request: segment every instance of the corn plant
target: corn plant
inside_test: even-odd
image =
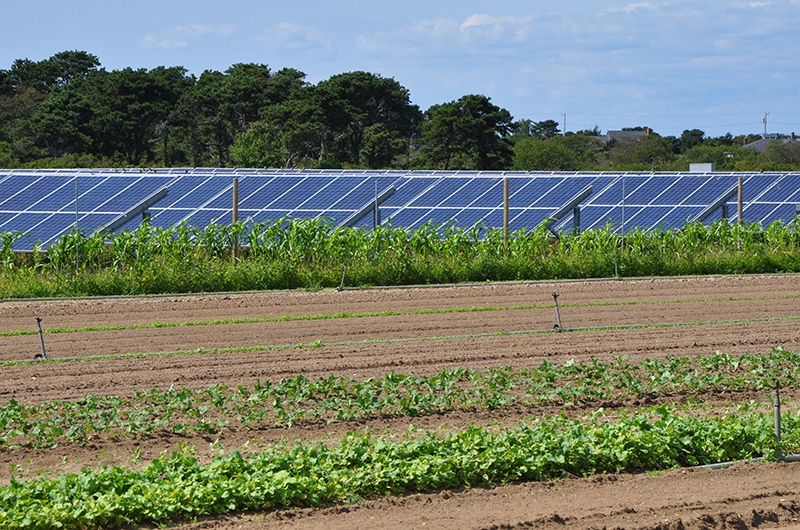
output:
[[[800,271],[800,232],[797,223],[761,225],[720,220],[708,226],[689,222],[680,230],[631,230],[623,237],[612,224],[578,233],[567,232],[554,239],[543,225],[534,230],[518,230],[505,237],[502,231],[478,223],[468,228],[427,223],[414,230],[392,226],[389,221],[374,229],[338,228],[329,219],[281,219],[271,222],[246,221],[232,225],[210,225],[200,230],[185,223],[172,228],[159,228],[143,222],[137,229],[106,235],[70,231],[44,251],[37,245],[33,258],[23,259],[13,254],[13,244],[20,235],[7,235],[1,240],[0,264],[5,274],[0,279],[0,296],[123,294],[338,286],[344,267],[349,285],[390,285],[497,280],[529,280],[625,276],[663,276],[691,274],[789,272]],[[235,240],[245,247],[234,260],[232,249]]]

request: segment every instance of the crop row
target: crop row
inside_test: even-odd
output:
[[[45,327],[42,332],[46,335],[58,334],[150,329],[214,326],[245,324],[355,319],[385,317],[435,315],[473,313],[484,313],[500,311],[515,311],[549,309],[553,307],[553,303],[539,304],[519,304],[507,306],[484,306],[432,308],[408,310],[392,310],[306,314],[228,318],[205,320],[163,321],[153,321],[129,324],[89,325],[78,327]],[[559,302],[560,308],[575,308],[635,306],[703,303],[721,301],[717,298],[691,299],[623,301],[579,302]],[[759,296],[725,297],[725,302],[740,301],[786,300],[800,298],[798,294],[783,294],[775,296]],[[0,331],[0,337],[36,335],[38,331],[29,327]]]
[[[547,361],[535,368],[449,369],[430,376],[390,373],[380,379],[357,380],[333,375],[315,382],[303,376],[233,388],[214,384],[203,390],[179,389],[136,391],[132,398],[90,396],[74,401],[54,401],[25,405],[14,400],[0,408],[0,446],[50,447],[62,441],[81,443],[96,435],[133,438],[163,432],[184,435],[195,433],[216,433],[227,427],[253,429],[288,426],[303,422],[336,422],[394,416],[417,416],[437,414],[455,410],[491,410],[511,406],[529,407],[583,405],[594,403],[622,403],[631,398],[662,398],[677,395],[724,391],[769,391],[778,379],[786,387],[798,386],[799,354],[777,347],[767,355],[744,355],[737,357],[722,353],[693,357],[670,357],[664,360],[646,360],[634,365],[622,356],[607,363],[595,358],[587,362],[570,361],[560,366]]]
[[[472,427],[453,433],[411,431],[400,441],[363,434],[349,434],[331,449],[320,443],[275,444],[259,454],[243,456],[238,450],[202,466],[189,451],[164,454],[139,472],[114,466],[22,482],[15,480],[0,489],[0,527],[8,529],[25,528],[111,528],[144,523],[162,525],[212,514],[353,502],[366,498],[459,487],[484,486],[521,480],[534,481],[554,479],[570,474],[580,476],[601,473],[637,472],[757,457],[771,457],[797,447],[800,440],[800,416],[785,414],[783,442],[778,442],[771,431],[772,418],[767,414],[733,412],[721,417],[699,418],[680,415],[663,406],[610,422],[599,412],[581,419],[554,418],[529,422],[501,431]]]
[[[773,223],[768,226],[720,221],[709,226],[691,222],[681,230],[630,231],[623,237],[613,225],[577,233],[562,233],[556,238],[545,228],[515,231],[506,239],[502,231],[479,224],[469,228],[428,224],[412,229],[382,225],[375,229],[337,228],[330,220],[282,219],[268,223],[239,222],[231,225],[211,225],[201,230],[186,224],[166,229],[143,223],[138,229],[107,235],[70,232],[45,250],[36,246],[32,254],[15,253],[14,242],[24,235],[17,233],[0,233],[0,297],[135,294],[336,287],[343,281],[349,286],[418,284],[624,276],[664,276],[689,274],[800,271],[800,230],[798,223]],[[237,240],[242,247],[235,253]]]

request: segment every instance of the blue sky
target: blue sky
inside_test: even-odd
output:
[[[312,84],[342,72],[362,70],[393,78],[410,91],[412,101],[423,109],[470,94],[485,94],[517,119],[555,120],[573,131],[597,126],[601,131],[646,125],[663,135],[679,135],[683,129],[703,129],[709,136],[762,132],[765,111],[768,133],[800,132],[800,0],[766,1],[593,1],[587,0],[535,1],[407,0],[400,2],[341,0],[333,2],[294,0],[140,0],[136,2],[99,0],[43,0],[28,2],[6,0],[0,12],[0,68],[8,69],[15,59],[41,60],[63,50],[83,50],[97,55],[105,69],[183,66],[198,77],[205,69],[223,70],[238,62],[266,63],[274,70],[289,66],[303,71]]]

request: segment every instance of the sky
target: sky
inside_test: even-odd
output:
[[[223,71],[237,63],[267,64],[273,71],[289,67],[305,72],[307,82],[315,83],[341,73],[361,70],[392,78],[409,90],[411,101],[423,110],[471,94],[484,94],[517,119],[556,120],[563,132],[597,128],[602,132],[645,125],[662,135],[679,136],[684,129],[702,129],[708,137],[764,133],[764,118],[768,133],[800,133],[800,0],[764,1],[695,1],[503,0],[408,0],[384,3],[376,0],[340,0],[333,2],[294,0],[119,0],[42,0],[27,2],[4,0],[0,10],[0,69],[9,69],[16,59],[43,60],[63,50],[81,50],[96,55],[106,70],[182,66],[197,77],[205,70]]]

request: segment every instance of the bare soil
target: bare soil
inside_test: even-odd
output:
[[[501,366],[534,367],[547,359],[557,362],[628,355],[633,363],[643,359],[714,353],[765,353],[778,346],[796,351],[800,346],[800,277],[789,275],[530,283],[308,292],[282,292],[160,297],[0,302],[0,332],[36,329],[36,317],[41,317],[49,359],[75,359],[64,363],[25,363],[1,367],[0,404],[13,398],[22,403],[76,399],[89,395],[131,396],[135,390],[245,385],[303,374],[312,379],[336,374],[360,378],[381,377],[390,371],[429,375],[449,367],[482,368]],[[185,528],[461,528],[800,528],[800,467],[794,464],[750,464],[720,470],[683,469],[656,476],[602,476],[545,483],[527,483],[485,490],[448,491],[398,498],[376,499],[356,505],[314,510],[289,510],[196,521]],[[476,413],[456,412],[436,417],[383,419],[347,424],[309,424],[254,432],[230,429],[213,436],[180,437],[167,435],[128,440],[96,439],[82,446],[65,445],[45,450],[0,448],[0,481],[7,483],[10,477],[73,472],[87,465],[143,465],[163,451],[176,450],[180,444],[194,444],[206,460],[220,447],[239,448],[247,441],[251,450],[280,439],[335,441],[347,431],[403,432],[412,424],[425,428],[512,424],[521,419],[560,411],[515,409]],[[0,338],[0,361],[29,360],[40,351],[39,336],[30,334]],[[696,396],[716,406],[769,398],[755,393]],[[210,323],[214,321],[344,314],[373,316],[239,323]],[[129,326],[125,329],[50,333],[53,329],[86,327]],[[131,328],[156,322],[205,324],[192,326]],[[557,319],[553,295],[557,292],[563,333],[552,331]],[[426,310],[479,308],[491,310],[426,314]],[[798,388],[785,390],[789,401],[800,399]],[[218,349],[250,347],[255,350],[223,352]],[[400,314],[377,316],[389,310]]]

